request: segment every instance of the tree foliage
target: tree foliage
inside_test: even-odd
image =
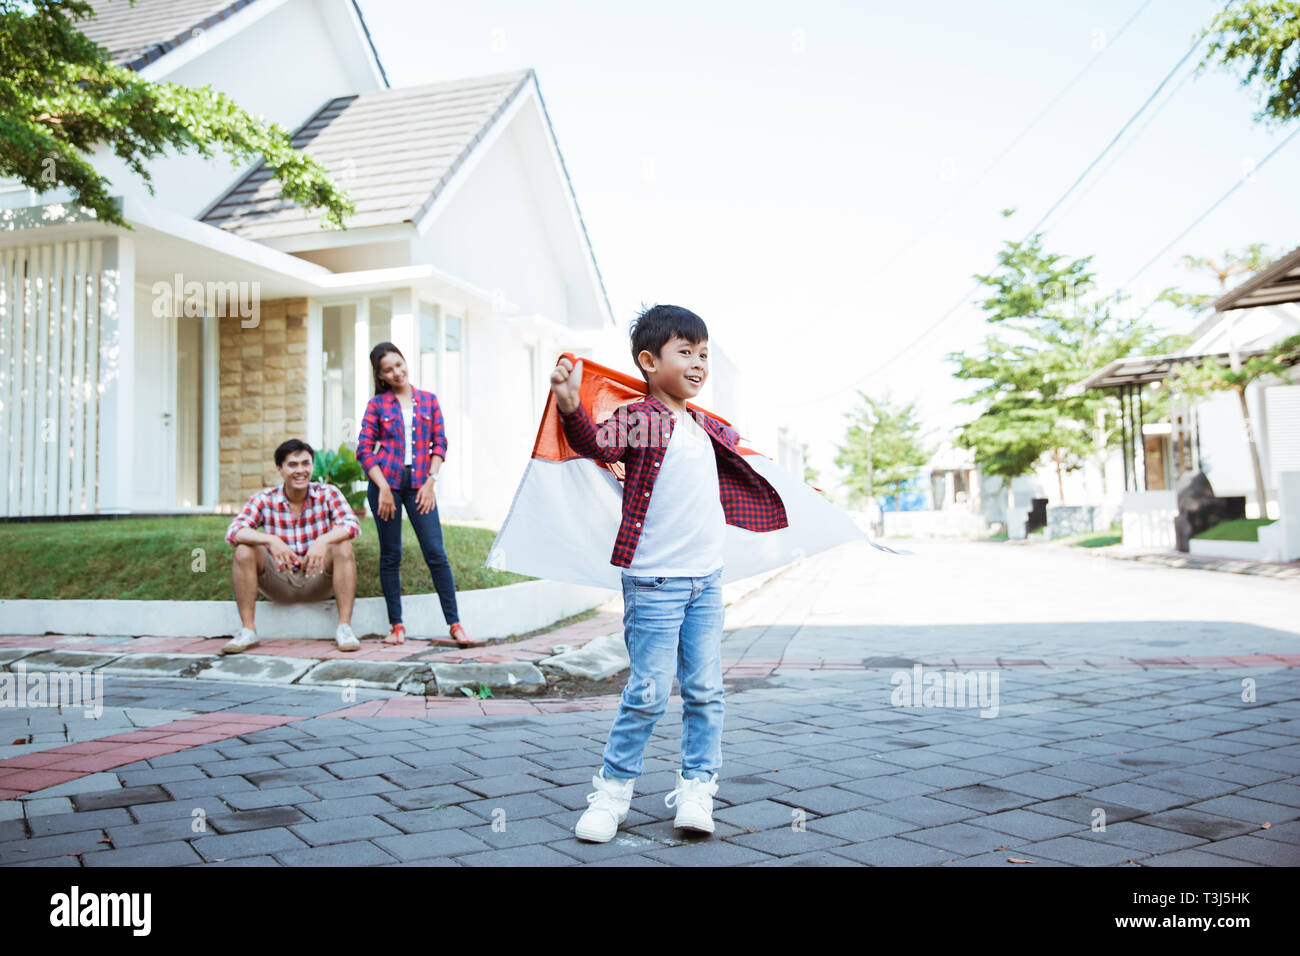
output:
[[[1212,38],[1198,68],[1215,64],[1241,73],[1241,86],[1253,88],[1261,104],[1255,120],[1279,124],[1300,117],[1300,3],[1295,0],[1234,0],[1210,22],[1201,35]]]
[[[864,500],[873,494],[895,494],[926,465],[934,451],[923,442],[916,403],[898,404],[889,395],[876,399],[859,390],[860,405],[847,416],[850,421],[843,444],[838,446],[834,464],[848,473],[844,484],[854,497]],[[870,449],[871,466],[868,470],[868,445]]]
[[[261,158],[281,187],[281,197],[309,208],[323,208],[322,225],[337,229],[355,208],[345,193],[330,182],[322,165],[294,147],[285,128],[245,112],[230,97],[207,86],[192,88],[173,83],[148,81],[134,71],[112,64],[108,51],[80,33],[75,23],[95,15],[92,7],[83,0],[0,0],[0,176],[11,177],[39,194],[63,186],[73,191],[77,203],[93,211],[99,220],[127,227],[112,193],[112,183],[95,170],[88,159],[94,148],[104,144],[154,191],[147,163],[169,151],[212,157],[219,148],[239,167]]]
[[[1090,257],[1073,259],[1043,250],[1041,232],[1022,242],[1007,242],[998,257],[998,268],[975,278],[991,291],[981,303],[990,330],[980,348],[948,354],[957,378],[978,383],[975,392],[961,401],[981,407],[981,414],[958,431],[957,444],[972,449],[981,472],[1008,480],[1028,474],[1044,457],[1054,465],[1063,498],[1063,474],[1081,467],[1085,458],[1116,443],[1120,410],[1113,396],[1079,388],[1079,381],[1118,357],[1170,351],[1186,343],[1186,336],[1161,336],[1141,319],[1118,314],[1119,298],[1098,296]]]

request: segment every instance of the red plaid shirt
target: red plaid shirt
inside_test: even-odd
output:
[[[622,518],[610,563],[628,568],[633,558],[660,465],[676,422],[676,415],[655,397],[648,395],[644,399],[619,408],[609,419],[597,426],[584,406],[560,418],[569,444],[577,453],[604,463],[624,462]],[[773,531],[789,526],[785,508],[776,490],[749,465],[738,451],[738,432],[699,410],[692,409],[695,419],[712,440],[717,462],[720,500],[727,523],[756,532]]]
[[[350,539],[360,535],[360,526],[356,516],[341,491],[332,485],[314,481],[309,483],[300,515],[294,516],[281,486],[265,489],[252,495],[242,510],[231,522],[225,539],[232,546],[237,544],[235,537],[241,528],[260,529],[281,539],[296,554],[304,556],[314,540],[338,526],[347,526]]]
[[[378,463],[390,487],[399,488],[405,456],[405,431],[399,400],[390,390],[376,394],[370,399],[364,414],[358,441],[357,458],[365,473]],[[412,418],[414,434],[412,445],[412,482],[417,488],[426,481],[430,472],[432,455],[437,455],[446,461],[447,444],[443,418],[437,398],[433,393],[412,388],[413,396]]]

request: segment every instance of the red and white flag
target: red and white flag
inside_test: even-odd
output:
[[[506,519],[488,555],[485,566],[539,578],[619,590],[622,570],[609,561],[621,519],[622,497],[622,463],[610,466],[580,455],[568,444],[553,394],[549,393],[531,456]],[[745,461],[777,491],[787,512],[788,528],[762,533],[726,525],[723,583],[767,571],[846,542],[868,539],[851,518],[795,475],[742,443],[738,449]],[[609,418],[619,407],[643,399],[647,390],[643,381],[584,359],[580,400],[597,424]]]

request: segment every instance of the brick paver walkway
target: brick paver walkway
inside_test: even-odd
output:
[[[854,546],[804,562],[728,611],[726,735],[713,838],[684,836],[663,803],[677,765],[681,702],[675,697],[650,746],[628,822],[609,845],[582,844],[572,834],[612,716],[613,696],[569,701],[430,699],[370,691],[114,677],[105,682],[103,726],[75,711],[0,708],[4,742],[0,762],[0,865],[715,865],[1270,866],[1300,864],[1300,696],[1293,582],[1207,574],[982,545],[917,544],[908,558],[882,557]],[[995,706],[900,706],[893,696],[917,668],[997,677]]]

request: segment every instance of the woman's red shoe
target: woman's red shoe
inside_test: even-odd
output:
[[[450,630],[450,636],[458,645],[463,647],[472,646],[477,643],[470,638],[461,624],[458,622],[451,625]]]

